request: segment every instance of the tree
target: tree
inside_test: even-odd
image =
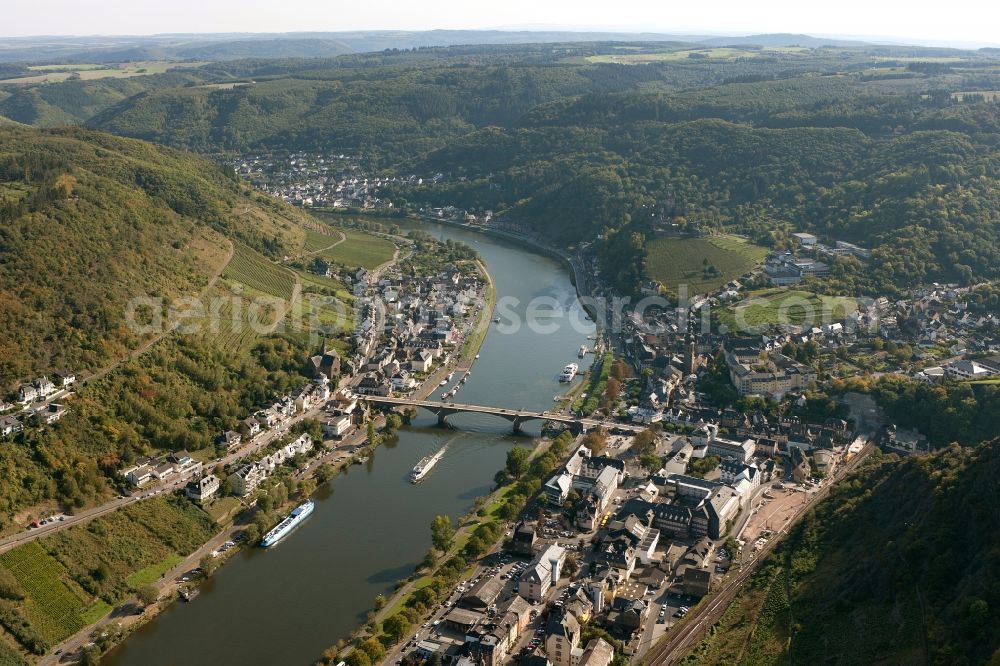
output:
[[[367,444],[371,446],[378,444],[379,438],[373,421],[369,421],[367,428]]]
[[[434,518],[431,523],[432,543],[439,551],[446,552],[451,548],[455,533],[455,529],[449,516],[445,515],[439,515]]]
[[[372,666],[372,661],[368,654],[364,651],[356,648],[344,658],[344,661],[347,666]]]
[[[643,468],[650,472],[656,472],[661,468],[662,464],[660,457],[654,454],[646,454],[640,457],[640,463]]]
[[[299,482],[298,489],[298,493],[301,498],[308,498],[316,491],[317,484],[315,479],[307,478]]]
[[[370,659],[371,663],[376,664],[381,663],[385,657],[386,651],[383,645],[375,637],[370,637],[358,644],[356,649],[365,652]]]
[[[324,483],[332,479],[335,473],[335,468],[329,463],[324,463],[319,466],[315,473],[315,476],[319,483]]]
[[[146,606],[156,603],[159,597],[159,589],[154,585],[148,584],[143,586],[137,591],[137,595],[141,603]]]
[[[398,613],[387,618],[383,623],[383,631],[395,642],[401,640],[407,633],[410,627],[410,623],[402,614]]]
[[[519,478],[528,471],[529,465],[530,451],[522,447],[514,447],[507,452],[505,469],[512,478]]]
[[[394,434],[403,423],[402,418],[394,412],[390,412],[386,417],[386,424],[385,429],[388,434]]]
[[[608,436],[607,431],[601,427],[597,427],[592,432],[588,433],[583,440],[583,444],[591,451],[593,455],[598,456],[602,454],[605,449]]]
[[[632,451],[639,457],[655,453],[655,445],[657,437],[656,432],[650,429],[646,429],[635,436],[634,440],[631,446]]]
[[[208,577],[212,575],[219,568],[219,563],[216,557],[209,553],[199,559],[199,566],[203,571],[205,576]]]

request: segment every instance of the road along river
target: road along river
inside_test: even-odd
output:
[[[529,438],[511,436],[509,422],[495,416],[472,414],[449,417],[456,431],[436,427],[436,418],[422,411],[412,426],[401,429],[397,442],[378,448],[369,461],[319,488],[315,511],[300,528],[272,549],[248,548],[219,570],[191,603],[177,603],[127,639],[101,662],[113,666],[162,666],[236,663],[253,666],[312,663],[321,652],[363,622],[377,595],[391,593],[394,582],[409,575],[430,545],[430,522],[435,515],[461,516],[473,506],[475,497],[487,494],[510,446],[532,444]],[[492,324],[470,378],[453,400],[458,402],[542,411],[552,409],[553,397],[567,388],[556,380],[561,369],[570,362],[591,364],[576,357],[579,346],[592,344],[593,325],[585,320],[567,270],[558,262],[510,242],[458,228],[415,223],[408,226],[468,244],[480,253],[494,281],[503,322]],[[443,459],[420,484],[413,486],[407,478],[413,464],[448,443]],[[511,318],[524,318],[533,301],[538,312],[533,325],[509,325]],[[540,423],[528,422],[525,431],[537,435]]]

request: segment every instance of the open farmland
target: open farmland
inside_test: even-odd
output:
[[[637,64],[705,59],[716,60],[731,60],[737,58],[754,58],[764,56],[772,56],[778,54],[791,54],[809,51],[804,47],[787,46],[789,47],[769,47],[761,49],[730,47],[703,48],[675,50],[662,52],[609,54],[595,55],[587,57],[587,61],[594,63]]]
[[[647,245],[646,264],[647,273],[666,287],[669,292],[676,293],[679,285],[686,285],[689,295],[709,292],[748,272],[765,258],[768,250],[735,236],[710,236],[697,238],[663,238],[655,239]]]
[[[717,309],[712,314],[718,326],[725,326],[727,330],[750,331],[763,329],[770,326],[781,324],[803,325],[811,327],[836,322],[843,322],[857,310],[857,300],[853,298],[825,296],[802,290],[788,290],[779,288],[762,290],[749,294],[746,299],[728,307]]]
[[[33,66],[28,68],[34,74],[27,76],[0,80],[0,85],[11,84],[22,85],[63,82],[74,76],[86,81],[107,78],[125,78],[164,73],[170,69],[182,67],[186,68],[195,67],[205,64],[201,62],[143,61],[138,62],[125,63],[118,65],[80,64],[60,64]]]

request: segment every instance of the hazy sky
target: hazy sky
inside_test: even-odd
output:
[[[398,29],[421,30],[438,28],[467,29],[523,26],[613,30],[747,34],[765,32],[800,32],[828,36],[859,36],[908,39],[945,44],[1000,44],[1000,3],[993,0],[675,0],[165,0],[46,0],[39,2],[0,0],[0,36],[116,34],[138,35],[177,32],[269,32]]]

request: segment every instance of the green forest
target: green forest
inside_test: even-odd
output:
[[[229,61],[119,81],[69,81],[0,93],[0,116],[31,124],[84,123],[119,134],[213,154],[272,149],[328,149],[359,154],[367,166],[390,172],[446,175],[441,182],[395,193],[397,203],[447,205],[494,211],[564,244],[601,237],[599,251],[619,290],[632,291],[641,277],[661,271],[644,249],[666,229],[737,232],[766,247],[785,247],[792,231],[806,231],[875,248],[868,266],[852,258],[837,258],[825,289],[848,296],[892,293],[933,280],[967,283],[996,278],[1000,269],[996,135],[1000,128],[1000,104],[974,92],[1000,89],[1000,58],[989,52],[858,46],[764,51],[752,46],[726,50],[725,58],[686,58],[681,45],[572,43],[555,45],[475,46],[345,55],[335,58]]]
[[[197,295],[225,266],[234,240],[273,256],[303,243],[303,213],[252,191],[206,160],[165,148],[84,129],[36,130],[8,128],[0,130],[0,256],[0,349],[0,388],[5,394],[20,382],[59,368],[70,368],[80,377],[107,367],[154,335],[129,326],[129,299],[136,297],[161,299],[164,304],[181,295]],[[133,321],[146,321],[133,311]]]

